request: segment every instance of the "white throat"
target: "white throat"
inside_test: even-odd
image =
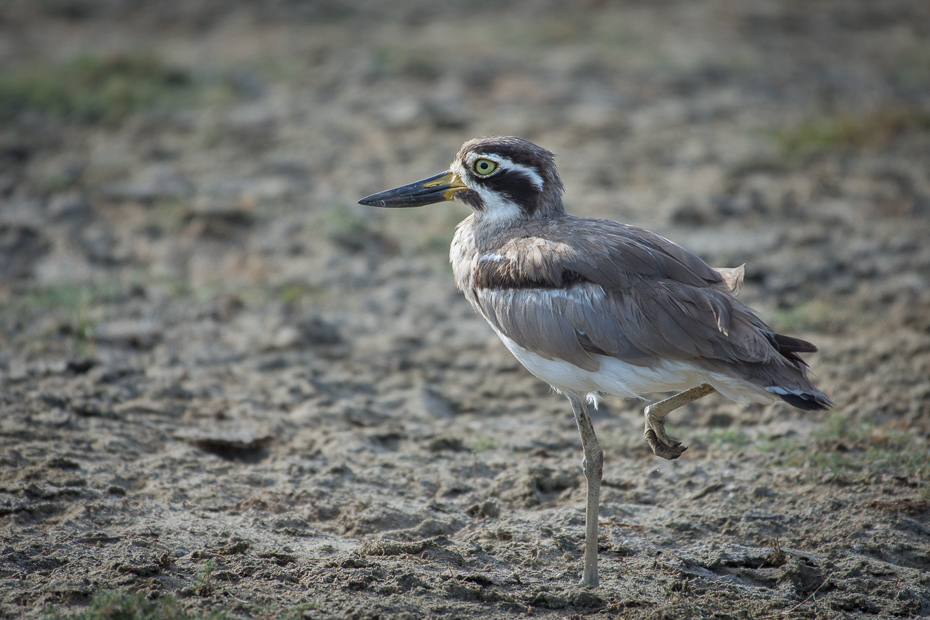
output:
[[[484,207],[482,211],[477,211],[474,218],[483,224],[499,227],[513,224],[525,217],[520,207],[515,203],[494,192],[489,191],[485,188],[474,188],[481,198]]]
[[[480,184],[466,182],[469,188],[479,195],[483,205],[483,209],[474,211],[475,222],[485,226],[504,227],[513,224],[526,217],[518,204]],[[456,162],[449,168],[462,179],[466,179],[470,177],[465,167],[470,167],[476,158],[481,157],[492,159],[497,162],[500,168],[518,169],[529,177],[534,184],[541,189],[543,185],[543,180],[534,170],[513,162],[507,158],[496,155],[492,156],[474,154],[463,164]]]

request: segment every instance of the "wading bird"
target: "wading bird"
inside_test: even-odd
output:
[[[445,173],[361,199],[360,204],[386,208],[422,206],[452,200],[469,206],[474,212],[459,224],[449,252],[456,283],[476,311],[483,316],[514,356],[532,373],[568,398],[581,434],[587,490],[583,586],[598,586],[597,553],[598,510],[603,457],[586,405],[602,393],[631,398],[654,392],[680,392],[645,408],[645,438],[656,455],[668,459],[677,458],[687,449],[667,435],[663,424],[669,412],[715,391],[739,403],[783,401],[802,410],[823,410],[833,403],[807,379],[807,365],[798,354],[818,350],[809,342],[776,333],[753,310],[736,300],[745,269],[713,269],[691,252],[652,232],[613,221],[566,215],[562,201],[563,187],[551,152],[518,137],[481,137],[465,143]]]

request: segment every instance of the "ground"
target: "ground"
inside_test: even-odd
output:
[[[918,617],[930,615],[930,5],[922,0],[560,2],[116,2],[10,0],[0,13],[0,617],[111,617],[120,606],[147,606],[160,617],[449,618],[762,618]],[[816,382],[837,404],[831,412],[805,414],[783,404],[743,407],[714,395],[671,414],[669,431],[690,447],[676,462],[654,457],[642,438],[642,403],[606,397],[593,417],[605,455],[600,537],[601,587],[580,589],[584,493],[579,437],[567,402],[521,368],[455,289],[446,253],[456,223],[469,212],[455,204],[388,212],[354,204],[362,196],[443,171],[464,140],[487,134],[521,135],[557,152],[571,213],[643,225],[696,252],[713,266],[747,266],[742,299],[782,332],[814,341],[821,352],[808,356]]]

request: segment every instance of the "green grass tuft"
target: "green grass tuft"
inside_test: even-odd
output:
[[[775,132],[772,136],[788,160],[802,160],[831,151],[876,148],[883,148],[905,133],[930,131],[930,110],[916,107],[902,107],[880,110],[870,115],[858,116],[843,113],[832,116],[809,120],[796,127]]]
[[[213,578],[213,574],[216,568],[215,560],[211,558],[205,564],[198,573],[198,584],[195,590],[198,595],[206,597],[212,595],[216,590]]]
[[[698,437],[702,441],[715,446],[726,446],[739,449],[748,446],[752,443],[752,439],[744,432],[737,428],[730,428],[726,429],[712,431]]]
[[[197,85],[190,72],[167,64],[153,54],[131,53],[98,57],[82,55],[58,65],[37,65],[0,73],[0,120],[6,120],[25,110],[31,110],[52,116],[71,118],[92,122],[118,120],[135,111],[158,104],[192,101]]]
[[[814,435],[822,446],[808,457],[810,462],[817,467],[835,473],[872,472],[894,470],[902,471],[909,475],[915,475],[923,479],[930,477],[930,461],[927,457],[926,446],[917,441],[911,434],[903,432],[887,432],[874,425],[861,423],[851,425],[848,419],[837,413],[832,413],[821,432]]]
[[[824,422],[822,428],[811,436],[812,443],[801,441],[794,437],[783,437],[776,439],[761,437],[757,445],[760,451],[774,455],[776,465],[806,468],[819,479],[825,475],[832,479],[839,480],[887,472],[925,480],[930,478],[930,461],[927,457],[927,444],[905,432],[888,432],[873,424],[858,422],[854,424],[840,413],[833,412]]]
[[[31,290],[22,294],[0,309],[0,315],[16,319],[19,323],[32,324],[42,320],[49,330],[41,336],[43,340],[54,333],[72,339],[77,355],[87,355],[93,347],[93,333],[99,321],[99,309],[120,300],[126,294],[116,286],[102,282],[92,282],[84,284],[65,284]],[[27,345],[27,349],[38,350],[42,348],[42,342],[34,342]]]
[[[777,308],[768,314],[767,321],[777,330],[787,334],[809,332],[807,331],[836,333],[854,320],[854,313],[844,306],[836,304],[829,304],[821,300],[811,300],[786,309]]]
[[[190,614],[179,608],[177,601],[172,595],[150,600],[141,592],[132,593],[123,591],[103,591],[94,595],[88,608],[72,614],[65,614],[56,608],[49,608],[43,612],[42,617],[51,620],[198,620],[206,618],[222,618],[225,614]]]

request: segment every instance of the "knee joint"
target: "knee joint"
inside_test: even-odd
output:
[[[590,454],[590,458],[586,456],[583,461],[583,467],[586,478],[590,478],[595,475],[599,478],[602,474],[603,468],[603,450],[597,449]]]

